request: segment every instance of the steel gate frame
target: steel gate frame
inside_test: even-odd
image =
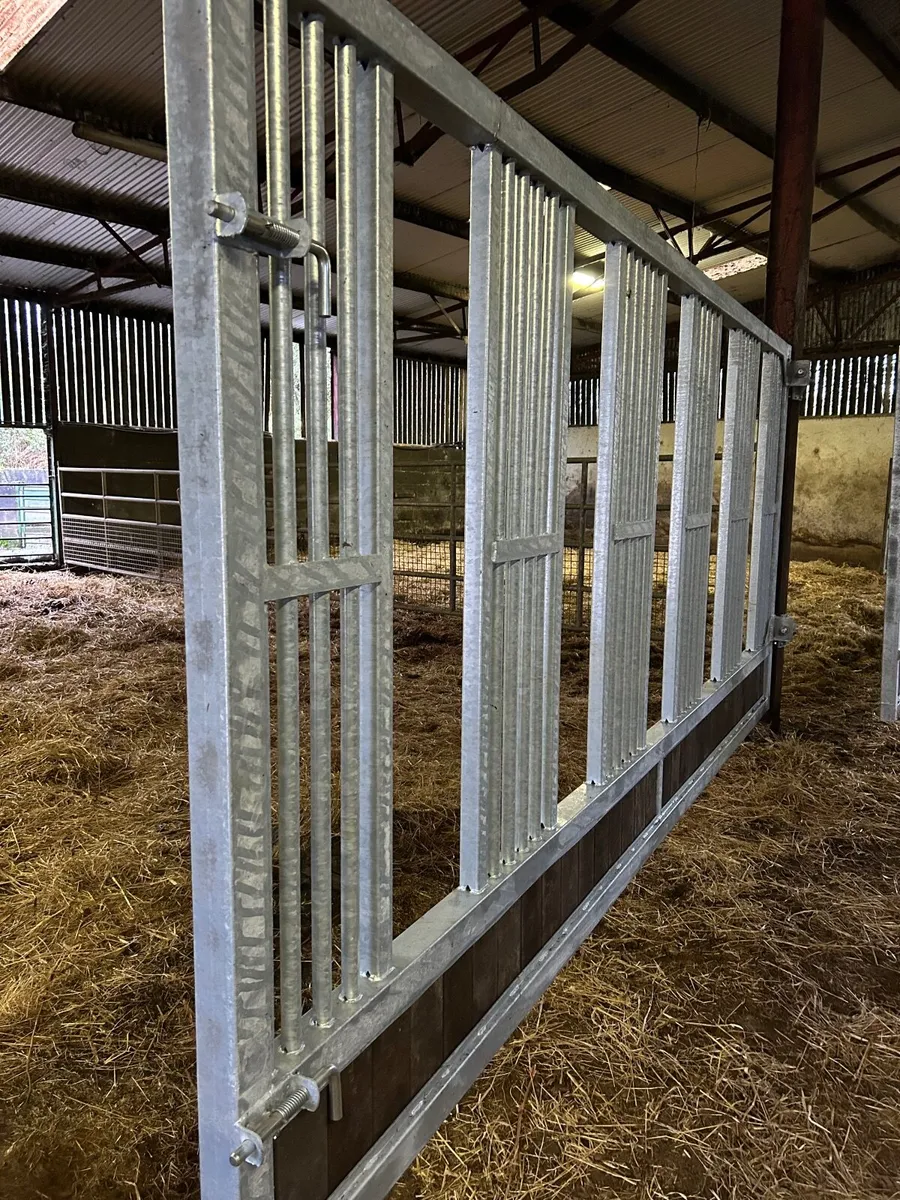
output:
[[[767,706],[788,345],[644,225],[385,0],[322,0],[311,18],[296,0],[265,0],[269,213],[257,215],[254,30],[250,0],[165,0],[165,41],[184,556],[201,1182],[207,1200],[382,1197]],[[460,886],[396,938],[392,928],[391,246],[394,94],[472,150]],[[557,806],[564,426],[568,387],[573,225],[608,243],[586,782]],[[646,730],[653,520],[667,289],[683,297],[679,430],[668,608],[675,622],[665,649],[667,719]],[[729,331],[731,400],[726,418],[727,511],[720,517],[721,580],[716,590],[715,681],[703,682],[703,646],[693,614],[713,481],[707,465],[695,487],[688,466],[712,454],[705,375],[719,322]],[[324,62],[326,35],[335,39],[341,555],[329,557],[323,318],[329,307],[324,235]],[[298,562],[294,495],[289,254],[304,254],[307,296],[305,369],[308,410],[309,562]],[[341,981],[332,981],[330,592],[341,597]],[[308,597],[310,674],[311,972],[303,963],[297,604]],[[259,250],[269,254],[276,559],[267,563],[260,390]],[[305,223],[290,218],[286,74],[288,24],[302,35]],[[276,612],[279,795],[280,1027],[276,1032],[267,606]],[[749,630],[744,608],[759,362],[763,378],[752,527]]]

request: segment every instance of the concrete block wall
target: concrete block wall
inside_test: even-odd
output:
[[[800,421],[794,517],[793,557],[803,559],[823,557],[836,561],[873,567],[879,566],[894,420],[892,416],[807,418]],[[582,427],[569,429],[568,456],[596,456],[597,427]],[[671,487],[671,462],[660,462],[659,504],[667,505]],[[671,455],[674,448],[674,423],[661,425],[660,454]],[[578,464],[569,464],[566,483],[571,495],[578,487],[580,477]],[[722,450],[723,423],[718,423],[717,450]],[[717,498],[721,467],[717,463],[715,493]],[[589,482],[594,483],[593,467]],[[664,531],[658,526],[657,537]]]

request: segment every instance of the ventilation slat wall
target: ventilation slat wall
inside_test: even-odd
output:
[[[3,352],[0,356],[0,425],[17,427],[42,426],[47,423],[43,357],[44,337],[42,328],[43,314],[41,308],[32,302],[4,297],[0,302],[0,335],[4,340]]]

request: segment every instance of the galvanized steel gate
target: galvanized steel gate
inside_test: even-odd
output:
[[[266,0],[265,31],[268,215],[257,214],[253,5],[247,0],[168,0],[165,7],[188,675],[201,1171],[204,1197],[382,1197],[712,775],[764,713],[768,699],[787,346],[650,231],[384,0],[322,0],[312,18],[291,2],[290,23],[302,38],[304,222],[291,221],[286,65],[288,24],[283,0]],[[393,113],[395,94],[472,149],[460,887],[395,938],[392,919],[392,661],[391,506]],[[574,221],[607,243],[586,783],[557,805],[563,474]],[[647,731],[648,647],[667,292],[681,296],[679,381],[664,671],[664,720]],[[340,467],[340,553],[329,555],[324,321],[330,293],[325,241],[325,54],[333,54],[335,116]],[[298,562],[290,342],[290,254],[305,256],[309,560]],[[267,562],[259,365],[259,251],[268,252],[276,556]],[[333,978],[331,593],[340,595],[340,979]],[[717,375],[724,335],[728,343],[726,426],[710,681],[704,682]],[[268,608],[274,609],[278,799],[278,975],[275,979]],[[308,601],[309,740],[300,750],[299,598]],[[301,869],[301,764],[308,777],[310,874]]]

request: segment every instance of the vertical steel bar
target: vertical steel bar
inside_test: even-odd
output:
[[[524,407],[524,446],[520,525],[522,536],[535,533],[536,495],[540,487],[537,440],[539,425],[540,384],[542,360],[542,304],[544,216],[544,187],[533,183],[529,197],[530,216],[528,293],[526,386],[522,400]],[[518,787],[522,790],[524,813],[524,830],[526,842],[535,840],[539,834],[540,803],[538,791],[540,780],[536,771],[537,759],[533,742],[536,723],[534,710],[538,700],[539,686],[535,669],[535,641],[537,610],[536,581],[537,558],[529,557],[521,561],[523,605],[519,632],[518,765]]]
[[[533,534],[556,532],[556,505],[550,503],[552,442],[551,438],[552,406],[555,399],[554,378],[554,322],[557,318],[554,290],[559,206],[555,197],[540,194],[538,238],[539,268],[534,270],[538,315],[537,319],[535,409],[535,461],[530,498],[531,512],[530,528]],[[549,810],[545,789],[543,739],[549,699],[547,669],[552,663],[549,644],[548,572],[553,564],[551,556],[542,556],[529,561],[532,578],[533,608],[530,651],[529,818],[531,836],[536,839],[544,826],[544,816]]]
[[[300,1046],[302,1005],[301,926],[300,723],[298,601],[286,599],[275,607],[278,812],[280,983],[281,1040],[286,1051],[294,1051]],[[297,560],[296,454],[293,413],[292,292],[290,260],[269,258],[269,387],[272,411],[273,512],[275,563],[282,564]],[[290,162],[288,96],[287,19],[285,0],[264,0],[267,202],[269,215],[282,222],[290,218]]]
[[[341,555],[359,553],[359,425],[357,319],[357,196],[356,85],[358,68],[355,46],[346,43],[335,45],[334,81],[335,89],[335,143],[337,186],[337,337],[339,491]],[[359,590],[349,588],[341,593],[341,998],[353,1001],[360,995],[359,914],[360,797],[360,669]]]
[[[666,614],[662,691],[662,720],[673,721],[700,699],[703,680],[715,448],[718,373],[722,332],[721,318],[699,298],[691,295],[682,301],[676,393],[675,435],[668,552]]]
[[[529,352],[530,308],[532,298],[530,262],[533,211],[531,180],[526,174],[517,178],[518,203],[517,253],[516,354],[515,391],[511,408],[510,487],[508,498],[509,537],[518,537],[524,534],[525,491],[528,481],[525,465],[528,403],[531,363]],[[511,709],[510,725],[512,771],[508,781],[515,809],[515,850],[520,853],[527,846],[527,791],[524,778],[527,769],[524,764],[526,728],[522,706],[524,673],[521,648],[525,625],[525,579],[524,564],[520,558],[510,563],[509,570],[515,635],[509,639],[506,649],[512,660],[513,689],[504,697]]]
[[[504,537],[509,538],[517,535],[516,515],[520,512],[521,408],[523,371],[526,267],[525,252],[526,201],[528,196],[528,179],[515,174],[511,163],[507,167],[512,197],[512,227],[510,237],[512,256],[508,261],[507,271],[511,279],[511,319],[509,365],[509,384],[506,394],[507,421],[504,441],[506,448],[506,467],[504,481]],[[519,809],[521,799],[516,786],[518,664],[517,651],[518,627],[521,616],[520,564],[509,562],[502,568],[504,579],[504,620],[502,697],[503,727],[502,750],[502,792],[503,858],[509,862],[518,850],[520,832]]]
[[[309,708],[310,742],[309,777],[311,833],[311,905],[313,1017],[317,1024],[328,1025],[332,1018],[331,741],[331,696],[330,596],[327,592],[309,596]],[[305,258],[304,316],[308,541],[310,562],[329,558],[329,491],[327,425],[330,400],[326,369],[326,347],[319,264],[312,254]],[[313,242],[325,243],[324,149],[324,30],[321,18],[305,18],[302,27],[303,189],[305,212]]]
[[[715,680],[725,679],[738,665],[743,647],[744,615],[750,511],[754,423],[759,385],[760,346],[756,340],[739,330],[731,330],[729,336],[726,406],[716,566],[716,587],[714,604],[711,677]]]
[[[492,759],[497,751],[496,723],[492,709],[494,655],[491,640],[495,599],[492,547],[496,537],[495,517],[497,485],[495,447],[496,413],[500,368],[503,225],[502,183],[503,168],[500,153],[491,147],[472,150],[470,224],[468,437],[466,455],[465,586],[463,633],[460,852],[460,887],[477,892],[486,886],[489,869],[488,807],[494,800],[490,793]]]
[[[546,619],[544,637],[543,680],[544,703],[541,735],[542,821],[545,828],[556,827],[559,786],[559,723],[563,578],[564,574],[563,538],[565,519],[566,480],[566,435],[571,347],[571,290],[569,284],[574,265],[574,209],[568,206],[560,209],[559,201],[554,198],[550,237],[551,256],[548,274],[548,288],[551,311],[551,335],[548,349],[551,363],[550,389],[547,399],[549,414],[547,512],[547,527],[558,533],[560,550],[546,561],[544,582]]]
[[[259,279],[256,259],[213,238],[205,201],[224,184],[255,196],[256,131],[253,11],[241,0],[205,0],[191,5],[165,0],[166,84],[179,411],[192,845],[193,922],[201,1189],[206,1200],[262,1200],[272,1192],[271,1163],[236,1171],[229,1162],[239,1120],[268,1092],[274,1070],[271,817],[269,792],[268,631],[260,590],[265,541],[265,501],[259,403]]]
[[[502,253],[505,266],[501,277],[500,379],[498,399],[497,470],[497,530],[509,537],[511,492],[510,485],[515,449],[511,439],[517,379],[516,302],[519,294],[518,249],[518,183],[514,161],[504,164],[502,186],[503,200]],[[515,616],[512,603],[511,563],[497,567],[496,621],[493,652],[495,670],[492,708],[501,721],[491,786],[499,794],[500,818],[498,862],[510,862],[515,850],[515,798],[513,772],[514,722],[508,718],[512,710],[509,698],[514,682],[512,655]],[[472,390],[467,379],[466,413]]]
[[[360,552],[381,557],[382,582],[360,588],[361,712],[360,757],[361,798],[360,815],[360,970],[371,977],[383,977],[392,964],[393,610],[392,542],[393,538],[392,406],[393,400],[393,317],[392,313],[393,213],[393,76],[386,68],[372,63],[358,72],[357,95],[358,159],[358,346],[360,414]]]

